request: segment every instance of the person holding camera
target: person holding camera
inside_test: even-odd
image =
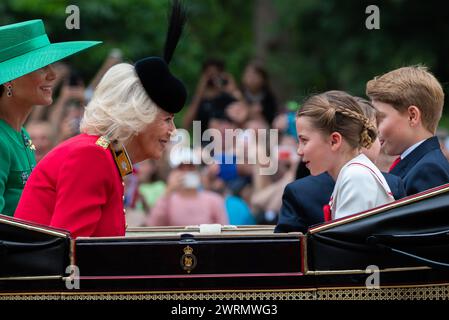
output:
[[[201,76],[194,96],[184,118],[184,128],[188,129],[192,127],[192,121],[201,121],[201,135],[209,126],[209,122],[212,115],[217,112],[223,112],[234,101],[241,98],[241,95],[238,89],[235,81],[231,74],[225,72],[224,64],[221,60],[210,59],[203,64]]]

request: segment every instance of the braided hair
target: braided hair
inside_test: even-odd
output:
[[[365,114],[355,98],[343,91],[329,91],[324,93],[309,97],[304,103],[302,107],[298,112],[297,117],[305,116],[311,118],[313,125],[320,130],[327,134],[334,132],[339,132],[345,139],[352,148],[369,148],[376,139],[377,135],[377,129],[375,125]]]

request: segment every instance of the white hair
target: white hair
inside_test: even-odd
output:
[[[88,104],[85,109],[84,115],[80,125],[80,131],[92,135],[103,135],[108,137],[112,141],[116,140],[121,143],[125,143],[133,136],[143,130],[145,126],[152,122],[155,119],[158,112],[158,107],[149,97],[142,85],[135,71],[134,66],[126,63],[120,63],[110,68],[105,74],[96,88],[92,99]]]

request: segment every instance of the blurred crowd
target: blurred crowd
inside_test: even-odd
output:
[[[263,65],[257,62],[250,61],[243,69],[241,79],[237,79],[227,70],[224,62],[216,59],[204,61],[195,90],[190,96],[190,103],[183,114],[181,129],[192,130],[193,121],[200,121],[201,135],[208,129],[218,130],[225,138],[225,129],[239,130],[240,134],[233,139],[202,141],[199,148],[212,144],[218,145],[220,151],[212,155],[218,162],[210,164],[202,163],[200,151],[188,145],[179,153],[171,153],[173,146],[168,147],[162,160],[158,161],[148,160],[134,166],[133,174],[125,178],[125,204],[128,227],[151,226],[180,226],[216,223],[236,225],[275,224],[282,204],[282,195],[286,185],[305,174],[296,151],[297,140],[295,123],[296,113],[300,105],[294,102],[280,102],[271,88],[269,76]],[[84,109],[100,79],[110,67],[123,61],[120,50],[114,48],[89,84],[73,68],[62,62],[54,63],[56,75],[54,104],[49,107],[36,106],[25,125],[36,148],[36,158],[38,162],[57,144],[79,133],[79,126]],[[251,151],[261,145],[277,144],[277,155],[272,155],[277,163],[276,173],[262,176],[259,169],[267,164],[260,161],[237,162],[238,139],[244,140],[244,148]],[[449,132],[440,129],[437,134],[444,153],[449,160]],[[275,141],[270,141],[270,137],[252,136],[248,133],[277,128]],[[381,170],[387,171],[392,159],[383,154],[376,163]]]

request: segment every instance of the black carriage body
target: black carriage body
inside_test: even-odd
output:
[[[406,199],[350,217],[311,228],[308,233],[273,234],[273,226],[226,227],[218,234],[202,234],[199,227],[174,227],[129,229],[125,237],[113,238],[85,238],[71,239],[67,232],[44,227],[5,217],[0,217],[0,298],[39,296],[61,299],[73,297],[94,299],[114,296],[167,298],[174,294],[192,294],[202,298],[223,293],[231,298],[260,297],[275,298],[279,296],[315,299],[348,298],[347,293],[339,296],[339,292],[365,292],[367,280],[374,268],[380,275],[380,291],[401,289],[391,295],[403,294],[405,289],[422,292],[438,292],[438,297],[449,298],[449,184]],[[76,266],[75,273],[70,276],[68,266]],[[78,282],[78,287],[69,285]]]
[[[76,244],[76,263],[80,271],[80,278],[86,288],[93,290],[106,286],[110,288],[119,285],[120,280],[126,279],[128,289],[139,290],[160,290],[181,288],[193,290],[199,287],[206,289],[233,289],[241,287],[264,287],[264,281],[257,283],[254,278],[264,279],[274,286],[282,285],[278,278],[294,277],[301,276],[301,242],[303,238],[301,234],[291,234],[278,236],[271,234],[262,235],[236,230],[225,235],[200,235],[195,233],[175,232],[178,234],[153,237],[142,237],[140,232],[136,232],[137,237],[109,239],[77,239]]]
[[[57,277],[63,275],[67,266],[69,265],[70,247],[70,235],[67,231],[51,229],[44,227],[27,223],[10,218],[5,217],[0,220],[0,278],[41,277]]]
[[[425,266],[431,267],[436,270],[449,270],[449,193],[443,188],[438,188],[414,197],[409,197],[395,203],[326,224],[310,229],[307,237],[308,249],[308,267],[312,270],[320,271],[333,270],[365,270],[369,265],[377,266],[380,270],[400,268],[413,268]]]

